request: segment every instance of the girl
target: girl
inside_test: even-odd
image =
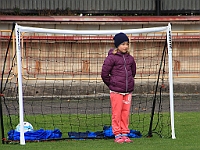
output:
[[[132,93],[134,89],[134,78],[136,74],[136,64],[134,58],[130,55],[128,50],[129,46],[129,40],[126,34],[122,33],[119,33],[114,36],[114,43],[116,48],[114,49],[110,49],[108,53],[108,55],[104,61],[102,68],[101,76],[104,83],[109,87],[110,91],[110,96],[112,111],[112,129],[115,136],[115,142],[118,143],[125,143],[123,142],[129,143],[133,141],[127,136],[130,131],[128,127],[129,123],[129,116],[132,97]]]

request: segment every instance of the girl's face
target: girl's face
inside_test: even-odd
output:
[[[118,50],[122,53],[126,53],[128,51],[129,47],[129,43],[128,42],[124,42],[122,43],[118,46]]]

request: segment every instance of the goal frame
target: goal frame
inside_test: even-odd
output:
[[[120,32],[124,32],[126,34],[131,34],[146,33],[155,32],[166,31],[167,37],[168,58],[169,74],[169,86],[170,104],[170,108],[171,128],[171,133],[172,139],[176,139],[175,135],[174,120],[174,108],[173,87],[173,70],[172,65],[173,67],[172,60],[172,38],[171,25],[169,22],[167,26],[137,29],[133,29],[113,30],[69,30],[53,29],[41,28],[33,27],[21,26],[17,24],[15,24],[15,33],[17,60],[18,81],[19,107],[19,112],[20,132],[20,143],[21,145],[25,145],[25,141],[23,124],[24,120],[23,96],[22,85],[22,67],[21,56],[20,33],[25,32],[47,33],[65,34],[69,35],[73,34],[74,35],[98,35],[113,34],[113,35]]]

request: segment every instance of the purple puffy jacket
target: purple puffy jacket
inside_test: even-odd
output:
[[[126,53],[122,54],[124,53],[116,52],[118,53],[114,54],[111,52],[115,49],[110,49],[108,55],[104,61],[102,68],[101,76],[104,83],[108,86],[110,90],[117,92],[132,92],[134,89],[134,78],[136,74],[136,64],[134,59],[130,54]]]

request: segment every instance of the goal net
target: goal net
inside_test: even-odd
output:
[[[22,26],[15,24],[15,35],[16,49],[11,47],[12,51],[4,57],[4,66],[2,70],[8,69],[7,64],[9,62],[9,70],[6,74],[2,71],[1,86],[1,109],[2,139],[11,140],[6,138],[9,131],[15,130],[17,125],[20,124],[20,143],[25,144],[26,139],[23,126],[23,122],[28,122],[33,126],[34,131],[39,129],[50,130],[59,129],[62,134],[61,139],[76,138],[82,134],[87,138],[107,138],[104,134],[104,130],[111,126],[111,109],[109,97],[109,89],[102,81],[100,76],[101,72],[101,68],[110,48],[114,46],[113,41],[113,37],[116,33],[123,32],[127,34],[130,40],[130,53],[134,56],[137,66],[137,73],[135,79],[135,88],[133,95],[130,116],[130,123],[129,128],[140,133],[143,137],[157,135],[161,137],[170,137],[175,138],[174,127],[173,92],[172,67],[172,53],[171,28],[170,24],[162,27],[157,27],[137,29],[111,30],[67,30],[39,28]],[[95,133],[95,136],[88,136],[88,133]]]

